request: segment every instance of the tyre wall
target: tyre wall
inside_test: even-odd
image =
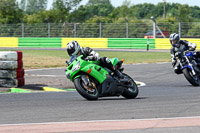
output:
[[[0,51],[0,87],[19,87],[24,85],[25,83],[24,77],[24,73],[22,57],[23,56],[21,51]]]

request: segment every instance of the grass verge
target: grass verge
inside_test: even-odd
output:
[[[33,69],[42,68],[61,67],[66,67],[65,62],[65,61],[69,59],[69,56],[68,56],[66,51],[64,50],[21,50],[23,53],[23,57],[24,69]],[[127,64],[142,63],[146,63],[165,62],[169,62],[170,60],[170,54],[166,52],[124,52],[106,51],[98,51],[101,57],[107,57],[112,58],[116,57],[120,60],[123,59],[126,61],[123,63]]]

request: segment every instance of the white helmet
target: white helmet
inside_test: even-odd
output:
[[[177,47],[175,45],[179,43],[180,39],[180,36],[178,34],[174,33],[172,34],[171,34],[169,38],[170,40],[171,45],[175,47]]]
[[[67,46],[67,51],[69,55],[69,56],[76,55],[80,52],[81,48],[77,41],[72,41],[68,43]]]

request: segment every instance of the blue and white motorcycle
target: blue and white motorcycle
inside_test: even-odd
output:
[[[179,55],[181,54],[177,55],[180,57],[177,58],[179,63],[180,63],[180,66],[183,73],[186,79],[194,86],[199,86],[200,84],[200,57],[199,59],[200,52],[188,51],[184,52],[182,53],[184,54]]]

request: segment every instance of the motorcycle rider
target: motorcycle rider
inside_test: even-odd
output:
[[[174,34],[171,34],[169,38],[170,40],[170,42],[172,46],[170,50],[171,55],[172,59],[172,65],[173,67],[176,65],[176,68],[175,66],[174,71],[177,75],[178,74],[182,73],[180,64],[176,64],[178,65],[175,64],[177,63],[176,57],[178,57],[180,60],[181,61],[183,56],[183,52],[186,51],[195,51],[196,47],[196,44],[194,43],[189,42],[185,40],[180,40],[180,36],[176,33],[172,33]]]
[[[67,44],[67,51],[69,55],[69,56],[76,55],[83,55],[83,58],[90,60],[97,61],[97,60],[99,61],[101,66],[104,67],[106,67],[113,72],[114,72],[115,75],[119,78],[123,78],[122,74],[114,67],[109,58],[105,57],[101,57],[100,59],[99,55],[100,57],[99,53],[97,53],[92,49],[89,47],[84,47],[86,48],[80,47],[80,46],[78,42],[76,41],[72,41]]]

